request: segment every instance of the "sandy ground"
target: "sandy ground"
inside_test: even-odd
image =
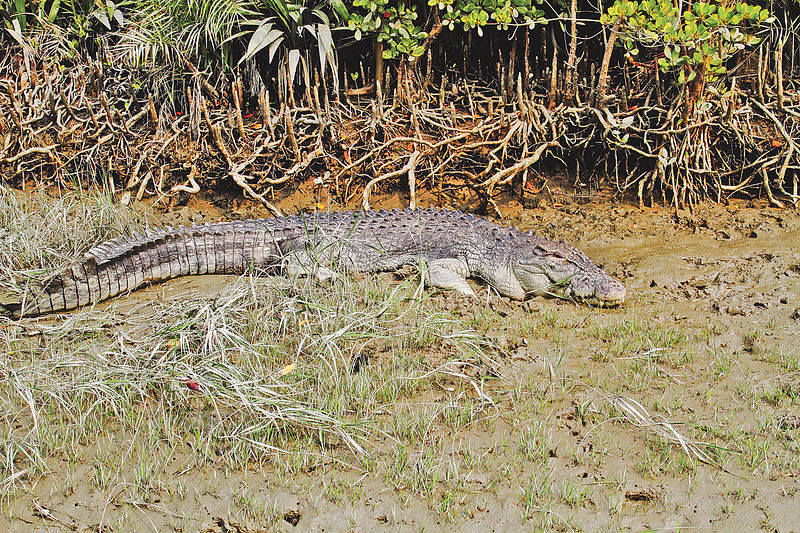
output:
[[[524,210],[512,201],[501,205],[506,222],[553,239],[570,241],[624,282],[630,295],[624,307],[601,310],[555,300],[535,299],[522,304],[490,296],[484,333],[507,348],[500,371],[502,384],[488,386],[496,406],[489,423],[472,423],[434,439],[437,459],[447,473],[425,494],[392,481],[380,467],[365,471],[332,464],[290,477],[266,465],[233,470],[212,465],[184,469],[181,455],[148,498],[131,499],[122,486],[102,492],[84,481],[92,475],[89,459],[96,450],[122,445],[113,436],[80,449],[76,463],[54,460],[51,475],[9,499],[0,518],[0,529],[14,531],[334,531],[733,530],[800,531],[800,215],[747,201],[697,208],[694,212],[603,203]],[[667,445],[649,429],[627,421],[604,400],[614,394],[637,400],[657,421],[666,420],[684,436],[719,447],[710,451],[715,465],[688,458],[678,444]],[[164,216],[168,223],[259,215],[257,208],[191,203]],[[200,284],[226,283],[223,277],[213,281],[179,280],[129,296],[134,302],[151,297],[169,297]],[[474,304],[444,293],[436,296],[442,307],[458,314],[478,313]],[[535,458],[519,451],[519,436],[526,431],[540,435],[545,449]],[[441,402],[454,392],[442,389],[408,402]],[[483,458],[470,468],[467,453]],[[516,388],[529,391],[524,401],[512,391]],[[398,205],[390,197],[376,207]],[[123,468],[137,468],[131,460]]]

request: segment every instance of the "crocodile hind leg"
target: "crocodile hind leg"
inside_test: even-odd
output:
[[[446,289],[454,290],[467,296],[477,297],[473,290],[466,281],[465,277],[468,273],[467,268],[462,262],[456,259],[439,259],[431,261],[426,264],[426,283],[431,286]]]

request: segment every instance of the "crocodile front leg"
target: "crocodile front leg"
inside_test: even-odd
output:
[[[476,295],[465,279],[469,272],[467,266],[459,260],[450,258],[433,260],[427,263],[426,281],[428,285],[444,289],[448,289],[455,290],[462,294],[477,298]]]

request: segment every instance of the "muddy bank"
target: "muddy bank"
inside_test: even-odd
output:
[[[484,306],[447,293],[433,294],[434,304],[442,311],[470,321],[471,326],[503,349],[495,375],[478,374],[478,387],[451,377],[374,413],[379,427],[390,428],[394,420],[413,412],[425,421],[417,433],[377,439],[372,450],[376,461],[367,468],[329,461],[288,474],[280,464],[245,464],[238,470],[192,460],[191,437],[164,461],[167,466],[145,492],[133,490],[141,460],[123,455],[114,460],[121,481],[109,490],[76,482],[97,476],[93,460],[132,438],[118,433],[78,451],[77,459],[51,458],[51,473],[33,488],[14,497],[1,521],[16,531],[51,528],[132,530],[271,531],[420,531],[617,530],[621,529],[792,530],[800,520],[800,357],[797,350],[800,305],[800,215],[745,202],[680,211],[600,203],[526,209],[512,201],[501,204],[505,223],[575,244],[627,286],[629,298],[623,307],[602,310],[540,297],[521,304],[497,297],[475,284]],[[128,295],[116,311],[139,313],[149,300],[174,301],[195,293],[220,291],[232,278],[206,276],[173,281]],[[192,200],[158,216],[166,225],[265,215],[258,205]],[[685,453],[680,444],[665,442],[652,428],[663,422],[690,441],[701,443],[710,463]],[[616,397],[637,401],[651,416],[649,424],[632,423],[613,402]],[[454,401],[460,411],[476,410],[459,422],[442,422]],[[391,364],[388,354],[377,354],[367,362],[374,367]],[[378,201],[377,207],[402,207],[402,197]],[[301,204],[289,199],[280,208],[289,213]],[[393,275],[384,275],[381,283],[398,283]],[[420,198],[421,206],[432,205],[432,198]],[[427,363],[434,367],[437,354],[430,354]],[[398,463],[397,448],[407,455]]]

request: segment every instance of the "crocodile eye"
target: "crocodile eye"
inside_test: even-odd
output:
[[[562,259],[566,259],[565,255],[561,251],[553,249],[548,249],[541,246],[537,246],[535,250],[536,255],[543,257],[548,257]]]

